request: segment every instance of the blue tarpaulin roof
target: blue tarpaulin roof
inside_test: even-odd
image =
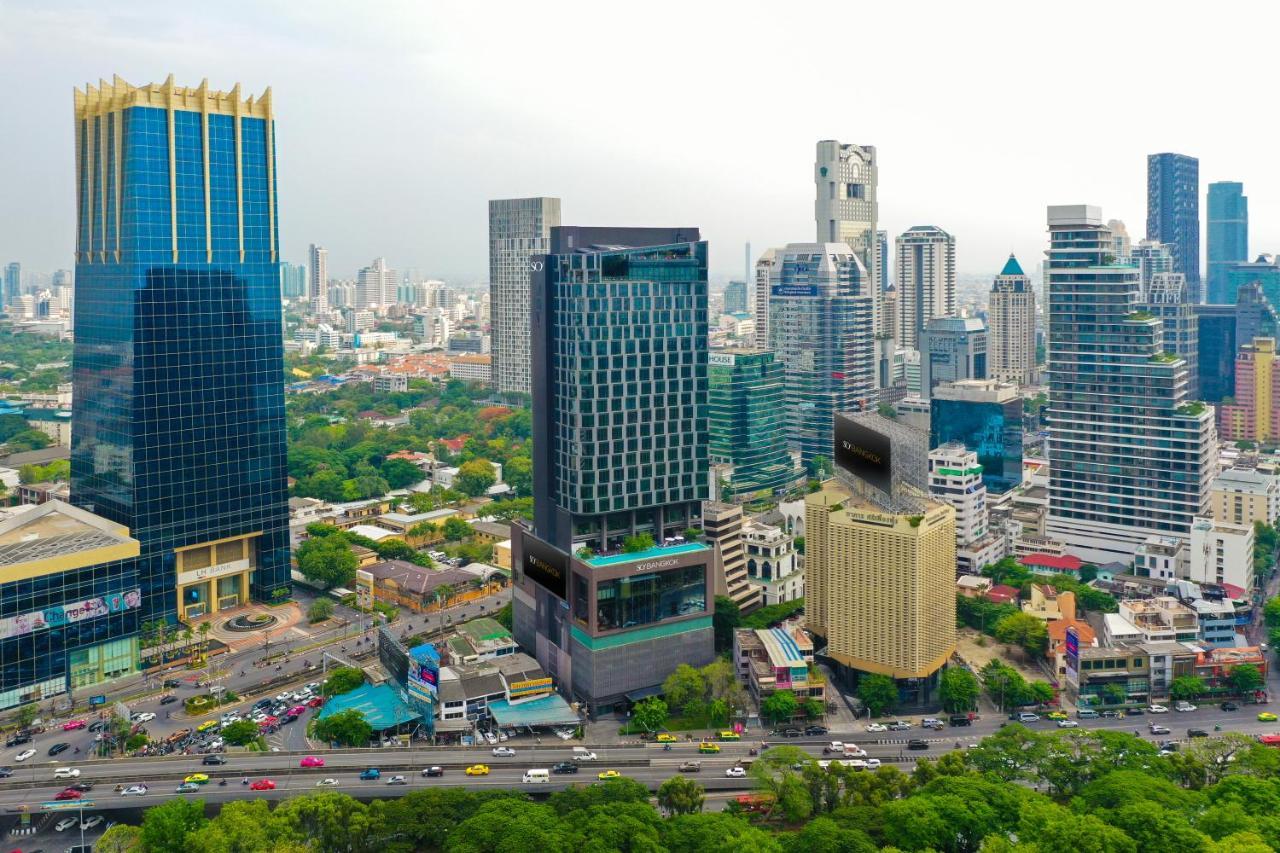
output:
[[[358,710],[375,731],[387,730],[401,724],[421,719],[421,715],[417,713],[402,700],[397,689],[388,684],[376,685],[365,684],[355,690],[329,698],[321,709],[319,718],[323,719],[346,710]]]
[[[580,722],[579,717],[561,696],[554,694],[540,698],[512,704],[505,700],[489,701],[488,706],[489,711],[499,726],[510,727],[564,725],[575,725]]]

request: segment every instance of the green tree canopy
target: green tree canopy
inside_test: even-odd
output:
[[[701,812],[705,799],[705,791],[701,785],[686,777],[678,775],[668,779],[659,786],[657,793],[658,804],[665,812],[671,815],[689,814]]]
[[[862,677],[857,687],[857,695],[864,706],[868,708],[873,716],[881,716],[891,711],[898,701],[898,689],[895,681],[890,676],[879,674],[870,674]]]
[[[336,713],[324,718],[318,718],[313,723],[314,734],[322,740],[347,746],[365,746],[372,737],[373,731],[362,712],[353,709]]]
[[[317,539],[310,538],[303,542],[295,552],[300,573],[309,580],[329,588],[348,585],[354,581],[358,560],[349,547],[343,536],[328,536]]]
[[[475,459],[459,465],[459,470],[454,482],[454,486],[467,496],[476,497],[484,494],[488,488],[494,485],[496,481],[496,476],[493,466],[487,459]]]
[[[976,676],[963,666],[949,666],[942,674],[940,684],[940,695],[944,709],[951,713],[975,710],[980,691],[980,685]]]
[[[361,686],[364,682],[364,674],[362,670],[356,667],[341,666],[329,671],[327,679],[321,685],[321,693],[327,697],[347,693]]]

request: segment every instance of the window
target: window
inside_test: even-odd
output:
[[[705,566],[691,566],[662,572],[599,582],[597,589],[597,621],[599,630],[604,631],[655,623],[668,619],[706,612],[707,604]]]

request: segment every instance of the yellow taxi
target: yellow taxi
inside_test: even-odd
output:
[[[194,773],[184,778],[184,783],[188,783],[201,785],[209,782],[210,778],[207,774],[201,773]]]
[[[722,750],[718,743],[704,741],[699,744],[699,752],[711,754],[718,753]]]
[[[622,774],[618,771],[614,770],[606,770],[598,773],[598,779],[603,780],[607,780],[621,778]]]
[[[1058,720],[1064,720],[1068,719],[1068,715],[1064,712],[1060,711],[1054,711],[1047,714],[1048,719],[1057,721]]]
[[[728,730],[719,732],[718,737],[719,740],[732,741],[737,741],[741,740],[741,735],[735,731]]]
[[[197,732],[206,732],[216,728],[219,726],[219,721],[212,719],[200,723],[197,727]]]
[[[476,764],[465,769],[465,775],[470,776],[480,776],[489,775],[489,766],[482,764]]]
[[[678,738],[674,735],[667,733],[659,733],[656,738],[657,742],[664,743],[670,743],[677,742]]]
[[[1270,712],[1262,712],[1257,715],[1257,720],[1263,722],[1276,722],[1278,719],[1277,714]]]

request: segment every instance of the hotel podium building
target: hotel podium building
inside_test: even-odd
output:
[[[136,571],[144,620],[192,619],[249,601],[282,599],[289,589],[281,311],[273,106],[269,88],[261,97],[174,85],[173,80],[135,87],[118,78],[74,93],[77,179],[76,327],[70,497],[75,505],[128,528],[139,545],[138,557],[103,571]]]
[[[707,403],[707,246],[696,229],[553,227],[550,253],[532,260],[531,333],[534,443],[540,448],[533,465],[534,525],[513,527],[513,633],[571,700],[583,702],[592,713],[609,711],[654,693],[680,662],[700,666],[714,659],[712,626],[714,553],[705,543],[684,541],[684,530],[700,525],[702,503],[709,491]],[[648,534],[655,544],[645,550],[623,550],[627,538]]]

